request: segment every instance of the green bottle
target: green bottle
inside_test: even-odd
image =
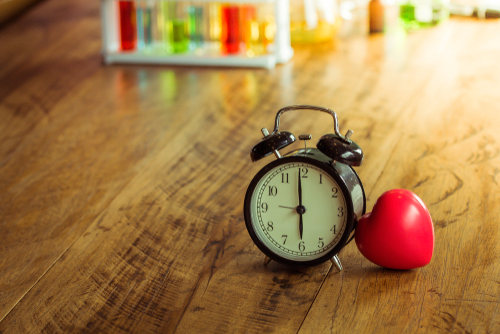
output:
[[[400,0],[400,20],[404,28],[408,30],[412,30],[436,25],[449,17],[449,0]]]

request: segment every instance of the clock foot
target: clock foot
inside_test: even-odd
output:
[[[266,266],[270,263],[271,259],[270,258],[266,256],[264,260],[264,266]]]
[[[334,257],[329,260],[333,263],[332,264],[336,266],[339,271],[342,271],[343,269],[343,267],[338,257],[338,255],[334,255],[336,256],[332,256]]]

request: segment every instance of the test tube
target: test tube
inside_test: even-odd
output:
[[[203,17],[204,11],[202,6],[198,4],[194,4],[187,7],[188,17],[188,33],[190,41],[189,47],[192,51],[196,49],[202,45],[204,39],[203,28]]]
[[[258,15],[259,29],[259,45],[263,48],[265,52],[269,45],[273,43],[275,38],[277,28],[272,7],[270,4],[265,3],[260,6]]]
[[[153,41],[153,24],[154,2],[152,1],[147,1],[145,4],[143,13],[144,31],[143,36],[144,34],[144,42],[146,47],[148,47],[152,45]]]
[[[185,8],[184,4],[180,1],[168,1],[168,18],[166,23],[166,29],[168,37],[172,52],[177,53],[183,52],[187,51],[189,44],[189,39],[185,29],[187,29],[185,13],[184,8]]]
[[[119,1],[120,32],[120,39],[121,49],[125,51],[130,50],[134,50],[136,47],[136,18],[135,3],[132,1]]]
[[[221,34],[222,52],[230,54],[238,53],[240,50],[240,43],[241,39],[240,34],[240,25],[239,10],[238,6],[232,5],[223,5],[221,13]]]
[[[208,30],[209,48],[214,51],[220,52],[221,46],[221,7],[220,3],[208,3]]]
[[[167,1],[158,1],[156,11],[156,41],[161,47],[163,49],[170,53],[172,52],[166,23],[168,19],[169,12],[168,11],[168,5]]]
[[[241,8],[241,23],[242,33],[241,31],[242,40],[245,46],[246,50],[246,54],[248,57],[252,57],[258,54],[262,53],[258,46],[259,38],[259,28],[258,23],[256,17],[256,10],[255,6],[249,5],[243,5]]]
[[[136,17],[137,35],[137,49],[141,50],[145,48],[145,38],[144,34],[145,30],[144,13],[144,5],[143,1],[141,1],[137,3]]]

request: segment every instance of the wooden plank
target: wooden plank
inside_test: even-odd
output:
[[[428,206],[434,221],[436,235],[435,252],[432,262],[424,268],[408,271],[388,271],[371,264],[360,255],[354,245],[348,247],[344,256],[352,259],[342,274],[329,274],[299,333],[336,332],[391,332],[395,333],[494,332],[499,331],[500,282],[498,206],[500,202],[498,179],[500,157],[499,78],[492,75],[500,70],[497,60],[500,48],[484,31],[498,27],[498,22],[478,26],[473,22],[461,21],[440,27],[440,34],[451,36],[443,47],[441,56],[434,61],[437,71],[420,95],[420,101],[415,104],[416,111],[404,136],[370,196],[370,208],[379,195],[388,189],[405,188],[415,191]],[[470,48],[463,44],[464,36],[475,39],[478,48]]]
[[[115,196],[148,161],[149,154],[156,152],[158,142],[167,142],[171,137],[162,133],[166,123],[174,127],[184,127],[188,120],[182,118],[174,119],[162,116],[163,121],[154,123],[142,117],[140,111],[147,106],[138,105],[138,96],[127,88],[121,94],[129,94],[118,107],[109,100],[110,95],[114,100],[116,86],[113,82],[117,78],[100,76],[81,89],[85,97],[80,96],[61,102],[52,110],[53,120],[47,120],[34,130],[29,137],[23,139],[23,145],[1,166],[2,184],[6,191],[1,194],[2,228],[3,241],[0,250],[2,254],[2,270],[1,289],[2,311],[7,312],[15,303],[66,250]],[[157,107],[148,108],[155,116],[164,114],[161,105],[157,103]],[[148,136],[134,137],[134,133],[147,133]],[[122,78],[119,84],[126,84],[126,79]]]
[[[238,110],[240,104],[247,96],[247,92],[236,93],[223,113],[219,109],[219,100],[225,98],[208,89],[201,97],[202,112],[187,103],[179,102],[167,110],[177,118],[192,119],[183,132],[172,131],[172,142],[157,155],[146,174],[139,174],[114,203],[54,266],[1,324],[9,331],[13,330],[9,319],[14,319],[25,304],[29,309],[21,312],[27,315],[39,308],[38,304],[24,303],[25,298],[44,299],[44,310],[34,318],[14,324],[22,331],[32,328],[61,328],[65,331],[73,327],[105,330],[109,323],[96,320],[96,312],[101,312],[102,318],[116,317],[111,326],[127,331],[156,322],[167,330],[174,330],[190,307],[201,312],[203,307],[190,305],[206,291],[207,295],[215,295],[223,281],[218,280],[219,273],[235,278],[236,282],[230,281],[224,286],[248,286],[247,280],[238,273],[240,266],[228,261],[237,256],[242,258],[244,267],[259,270],[262,276],[248,292],[251,303],[245,306],[254,310],[247,322],[255,329],[268,328],[280,323],[297,329],[330,265],[290,274],[281,266],[267,273],[261,265],[262,257],[252,244],[242,223],[241,204],[249,177],[261,166],[249,164],[248,153],[256,137],[240,135],[239,130],[249,133],[259,131],[256,121],[269,122],[268,110]],[[279,305],[279,315],[285,314],[290,306],[280,301],[289,299],[293,295],[301,297],[292,321],[276,316],[269,322],[265,315],[269,303]],[[217,87],[241,86],[239,72]],[[291,282],[298,279],[313,287],[304,289],[299,285],[284,294],[281,290],[295,286]],[[247,309],[234,307],[232,298],[226,302],[224,309],[243,313]],[[48,307],[61,316],[53,323],[51,316],[46,317]],[[156,96],[160,87],[151,84],[151,96]],[[147,313],[151,302],[160,315]],[[116,303],[102,302],[109,298],[116,299]],[[317,122],[309,119],[307,129]],[[96,90],[105,90],[102,85],[97,85]],[[188,239],[179,244],[182,235]],[[54,285],[54,278],[63,280]],[[151,256],[150,268],[146,263]],[[75,265],[70,268],[66,267],[67,263]],[[214,273],[217,267],[225,268]],[[222,324],[212,324],[216,329]],[[321,279],[309,279],[308,275]],[[136,138],[144,138],[141,133]]]
[[[100,25],[97,15],[98,4],[88,5],[67,4],[63,1],[49,1],[41,4],[14,23],[0,31],[0,61],[2,65],[0,69],[0,109],[2,113],[2,121],[0,125],[0,153],[3,159],[7,159],[23,143],[23,139],[29,136],[30,132],[41,122],[57,115],[49,115],[57,103],[67,96],[69,92],[95,73],[102,63],[99,54],[100,46],[97,40]]]
[[[89,39],[89,33],[99,28],[99,20],[94,16],[88,16],[93,11],[97,14],[97,6],[67,4],[63,1],[50,1],[43,3],[0,31],[0,60],[2,64],[0,71],[0,171],[1,197],[0,212],[2,242],[0,246],[0,320],[71,244],[88,224],[87,219],[93,216],[91,206],[96,205],[97,209],[108,201],[105,197],[117,191],[113,187],[103,192],[97,188],[87,191],[78,190],[79,182],[72,184],[69,180],[70,166],[85,159],[79,151],[70,152],[75,148],[76,136],[64,135],[65,127],[76,117],[82,117],[87,111],[75,104],[71,95],[78,95],[74,90],[100,68],[99,45],[95,39]],[[56,145],[64,146],[65,155],[55,158],[48,155]],[[79,211],[82,207],[77,204],[73,210],[68,210],[68,203],[86,203],[87,212]],[[86,177],[96,173],[82,172],[78,181],[84,182]],[[53,137],[51,133],[59,133],[59,138]],[[76,113],[68,113],[68,108]],[[75,140],[71,144],[65,140]],[[55,182],[56,174],[60,182]],[[62,107],[55,109],[59,103]]]
[[[81,126],[84,115],[68,125],[68,132],[88,135],[111,132],[116,138],[108,136],[96,143],[77,142],[82,151],[99,152],[102,157],[122,146],[121,150],[90,170],[105,172],[124,163],[116,159],[139,142],[164,135],[168,140],[154,139],[148,158],[123,178],[131,181],[62,257],[58,260],[0,325],[5,332],[37,330],[150,331],[269,331],[277,328],[286,332],[298,330],[330,268],[330,264],[294,271],[272,263],[268,269],[262,267],[262,255],[251,242],[244,227],[241,211],[244,193],[251,178],[265,163],[250,164],[248,152],[260,137],[258,128],[273,124],[275,113],[283,104],[310,103],[335,107],[339,114],[343,131],[349,126],[356,131],[355,138],[372,156],[367,157],[365,183],[368,189],[373,187],[392,151],[403,134],[402,127],[413,110],[407,107],[418,99],[418,94],[401,86],[386,91],[383,87],[400,76],[417,90],[424,86],[431,71],[401,71],[399,64],[386,64],[387,70],[382,72],[369,61],[360,64],[354,56],[359,47],[356,41],[344,45],[345,53],[335,54],[331,63],[331,50],[316,54],[320,61],[313,62],[309,52],[298,53],[293,62],[271,72],[243,70],[206,70],[146,71],[132,67],[126,71],[115,68],[102,69],[76,96],[73,103],[95,110],[89,117],[96,117],[88,128]],[[332,121],[327,115],[292,113],[283,118],[282,127],[297,133],[311,131],[315,137],[332,130]],[[373,39],[365,47],[377,49],[383,40]],[[67,153],[63,146],[55,145],[53,155]],[[96,108],[103,100],[108,101],[104,109]],[[117,85],[108,84],[118,76]],[[141,83],[148,86],[148,90],[141,90]],[[48,175],[59,174],[59,168]],[[61,106],[61,110],[72,110],[66,106]],[[147,124],[156,126],[143,130]],[[158,112],[165,105],[165,113]]]
[[[73,6],[60,3],[48,7],[58,15],[63,11],[68,15],[65,19],[83,17],[75,22],[55,19],[53,23],[43,16],[49,11],[43,7],[42,15],[38,12],[1,32],[6,37],[20,31],[26,39],[6,39],[11,46],[16,41],[14,50],[30,49],[33,37],[39,37],[38,25],[46,26],[47,34],[37,42],[40,46],[39,51],[20,65],[17,57],[5,58],[5,68],[12,68],[0,82],[4,97],[0,105],[2,116],[2,139],[0,164],[2,189],[1,198],[2,236],[0,268],[2,273],[0,280],[0,320],[4,317],[34,284],[84,231],[88,226],[147,161],[147,156],[175,136],[175,131],[165,134],[165,127],[180,128],[187,126],[190,114],[172,119],[163,109],[176,96],[176,72],[168,70],[155,74],[156,80],[147,82],[168,93],[149,97],[146,103],[141,103],[143,89],[138,89],[138,82],[146,80],[152,71],[119,69],[94,76],[91,81],[82,82],[101,68],[99,53],[99,37],[98,2],[93,5],[94,12],[83,3]],[[141,112],[145,107],[156,121],[141,117]],[[67,30],[66,34],[59,33],[57,39],[49,37],[59,30]],[[185,77],[177,83],[185,86]],[[7,45],[2,44],[3,48],[12,52]]]

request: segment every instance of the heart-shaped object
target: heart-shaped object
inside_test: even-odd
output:
[[[381,195],[375,204],[371,213],[365,214],[358,222],[355,233],[355,240],[359,250],[369,261],[386,268],[403,270],[417,268],[427,265],[431,260],[434,248],[434,231],[432,219],[423,201],[413,192],[403,189],[393,189]]]

